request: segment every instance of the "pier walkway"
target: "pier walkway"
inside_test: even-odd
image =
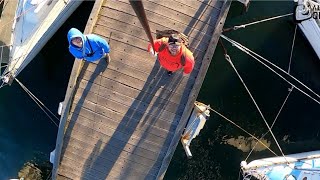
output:
[[[86,63],[75,61],[67,90],[57,139],[55,160],[53,171],[53,179],[85,179],[89,180],[102,179],[162,179],[164,176],[192,109],[213,56],[231,1],[183,0],[172,0],[168,1],[148,0],[143,1],[144,6],[151,30],[155,34],[156,30],[175,29],[189,36],[190,49],[194,54],[196,64],[193,71],[189,76],[183,76],[181,71],[177,72],[170,76],[160,67],[158,62],[147,52],[148,38],[132,8],[127,0],[96,0],[84,33],[94,33],[103,37],[109,42],[111,49],[111,62],[107,66],[106,62]]]

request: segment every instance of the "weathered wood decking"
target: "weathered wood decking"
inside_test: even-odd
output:
[[[191,49],[196,59],[196,64],[191,75],[183,77],[180,71],[169,77],[150,54],[146,50],[148,39],[133,10],[127,0],[108,1],[96,1],[86,28],[85,33],[95,33],[107,39],[111,47],[111,62],[107,67],[105,62],[87,63],[75,62],[66,95],[64,112],[61,118],[56,147],[56,155],[53,172],[53,178],[62,179],[162,179],[167,169],[193,106],[211,60],[223,25],[230,6],[231,1],[208,1],[200,0],[186,1],[182,0],[168,1],[143,1],[150,27],[154,34],[155,30],[173,29],[183,32],[189,36]]]

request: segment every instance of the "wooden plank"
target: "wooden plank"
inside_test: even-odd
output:
[[[151,102],[147,103],[139,100],[137,100],[128,96],[123,95],[117,92],[107,89],[108,88],[99,89],[99,85],[95,84],[95,87],[85,89],[82,87],[77,88],[76,96],[80,97],[82,94],[86,94],[86,99],[93,102],[97,102],[98,98],[108,99],[113,101],[124,105],[128,107],[130,106],[134,108],[138,106],[145,107],[151,106],[165,112],[172,113],[176,113],[177,116],[181,116],[184,110],[178,111],[178,106],[179,105],[175,104],[170,107],[165,107],[169,105],[165,102],[161,103],[155,103]],[[78,98],[76,102],[74,103],[78,103]],[[95,90],[98,89],[97,91]]]
[[[156,168],[160,168],[161,164],[161,161],[159,161],[151,160],[145,157],[134,154],[133,154],[136,149],[129,152],[128,152],[123,149],[118,149],[114,150],[115,147],[111,149],[112,148],[106,148],[99,146],[94,149],[94,150],[99,152],[103,151],[103,152],[108,154],[108,159],[109,157],[112,161],[116,161],[118,158],[122,161],[131,161],[139,164],[139,166],[145,166],[149,168],[152,167]],[[82,141],[69,136],[68,147],[64,147],[68,152],[69,148],[72,148],[81,149],[86,153],[95,153],[97,152],[92,152],[92,147],[96,146],[96,142],[100,141],[98,139],[94,139],[87,141],[89,142],[84,142]]]
[[[83,151],[85,150],[81,148],[77,148],[70,146],[65,153],[65,156],[69,158],[77,161],[77,165],[81,165],[88,166],[93,169],[99,169],[95,167],[91,167],[96,165],[96,163],[103,164],[106,170],[112,168],[112,165],[113,166],[117,167],[113,170],[118,172],[120,173],[123,171],[119,171],[118,166],[121,169],[130,167],[130,169],[134,171],[138,174],[150,175],[155,176],[158,171],[160,167],[156,168],[153,168],[153,166],[146,166],[140,163],[139,163],[118,157],[114,156],[115,157],[110,157],[109,154],[105,153],[103,149],[102,152],[95,151],[89,152]]]
[[[143,117],[139,119],[135,119],[129,116],[107,109],[102,113],[104,114],[100,114],[94,110],[94,111],[89,109],[89,108],[78,106],[77,104],[73,104],[71,111],[74,115],[74,116],[79,115],[83,116],[89,119],[94,119],[98,117],[106,118],[110,118],[114,121],[132,125],[132,126],[136,125],[137,126],[147,126],[151,125],[154,127],[164,130],[168,131],[172,131],[176,128],[177,124],[178,123],[172,123],[159,120],[153,121],[147,117]]]
[[[159,71],[159,75],[151,76],[150,79],[145,82],[138,79],[133,78],[121,73],[112,70],[108,70],[102,77],[89,71],[87,71],[80,77],[86,80],[99,84],[99,86],[108,88],[114,90],[112,86],[127,86],[127,88],[125,89],[132,90],[126,93],[129,94],[131,93],[136,94],[137,91],[140,96],[150,95],[159,97],[161,99],[166,99],[172,102],[179,102],[189,96],[188,92],[184,90],[189,88],[184,88],[181,82],[183,77],[179,76],[173,76],[171,81],[167,81],[163,80],[168,77],[165,71]],[[190,83],[185,84],[185,86],[190,86],[194,83],[190,77]]]
[[[174,90],[167,85],[167,84],[174,80],[177,85],[177,89],[176,87],[175,93],[179,94],[183,94],[185,90],[191,90],[198,71],[194,70],[190,75],[186,76],[181,76],[181,71],[176,72],[171,76],[166,75],[166,71],[162,70],[163,69],[158,68],[159,66],[151,71],[147,70],[148,74],[137,71],[134,68],[121,66],[122,62],[118,67],[116,65],[112,66],[106,70],[104,70],[104,67],[98,64],[93,63],[89,63],[86,67],[86,72],[81,74],[80,78],[87,79],[91,79],[97,82],[100,74],[103,78],[108,78],[130,86],[130,87],[134,87],[130,84],[140,84],[140,86],[144,86],[146,83],[150,84],[155,81],[159,85],[155,87],[157,87],[165,89],[170,91]],[[164,72],[164,75],[160,74]],[[116,80],[120,78],[122,80]],[[129,81],[130,83],[124,82]],[[166,86],[160,85],[165,84]],[[139,89],[141,88],[136,88]]]
[[[57,178],[57,180],[74,180],[76,178],[69,178],[64,176],[58,175]]]
[[[214,26],[213,21],[217,19],[220,12],[217,10],[209,9],[208,14],[210,14],[210,16],[197,16],[196,18],[197,12],[191,12],[186,14],[180,13],[180,9],[173,9],[154,3],[156,2],[144,1],[144,8],[149,21],[152,22],[156,22],[161,20],[159,19],[169,19],[185,24],[185,26],[193,26],[200,31],[202,26],[203,27],[207,25],[212,27],[214,30]],[[127,1],[123,0],[119,0],[115,1],[107,1],[104,5],[105,7],[109,7],[135,16],[135,14],[131,6]],[[102,11],[104,10],[102,7]],[[153,15],[156,14],[156,16]],[[159,23],[162,24],[164,23]]]
[[[165,155],[158,152],[155,153],[148,149],[144,149],[118,140],[118,144],[109,144],[107,142],[111,141],[110,137],[105,136],[102,138],[100,138],[91,134],[86,134],[86,132],[83,132],[78,129],[74,129],[74,130],[66,132],[66,136],[67,142],[73,143],[72,144],[72,146],[79,146],[83,145],[83,148],[88,148],[96,146],[96,142],[100,141],[100,142],[104,144],[108,144],[108,146],[108,149],[104,148],[106,152],[110,152],[115,155],[122,156],[124,153],[123,157],[127,158],[129,157],[135,160],[140,159],[144,159],[156,162],[158,156],[163,156]],[[64,150],[65,149],[69,148],[64,146]]]
[[[115,177],[111,175],[105,173],[98,170],[87,168],[89,169],[84,169],[87,167],[79,166],[79,165],[76,160],[71,159],[70,157],[64,156],[62,160],[61,161],[61,168],[59,168],[60,173],[63,174],[61,173],[65,174],[70,177],[69,173],[71,172],[72,173],[71,177],[73,178],[71,179],[76,179],[83,180],[81,179],[90,180],[97,180],[106,179],[106,177],[114,179]]]
[[[147,40],[146,34],[144,33],[140,33],[141,29],[142,30],[140,26],[136,26],[135,24],[139,22],[131,22],[135,20],[130,21],[122,22],[121,21],[112,19],[110,16],[124,14],[121,16],[126,16],[131,17],[130,15],[119,12],[116,11],[112,9],[108,9],[108,14],[109,16],[104,15],[99,17],[99,21],[95,27],[94,31],[100,34],[101,34],[102,30],[96,29],[98,25],[103,26],[99,29],[103,28],[110,29],[110,32],[117,31],[124,33],[129,34],[136,37],[140,34],[139,38],[141,38],[145,40]],[[203,27],[202,31],[189,27],[187,27],[184,25],[180,25],[176,22],[172,22],[172,26],[174,27],[166,27],[169,26],[167,21],[167,24],[161,25],[150,22],[151,25],[155,24],[156,25],[149,27],[152,28],[153,26],[153,31],[157,30],[174,29],[178,31],[183,32],[188,36],[189,36],[191,50],[198,46],[204,46],[209,44],[210,37],[208,34],[211,32],[206,28],[208,27]],[[120,23],[125,26],[131,26],[131,25],[136,28],[135,29],[127,28],[120,28],[116,29],[107,22],[111,20],[119,25]],[[110,34],[102,34],[108,39],[110,39]],[[196,56],[197,52],[192,51]]]
[[[221,6],[220,4],[217,6],[208,5],[208,0],[188,0],[190,1],[182,0],[172,0],[178,2],[185,5],[185,6],[189,6],[190,8],[199,9],[203,9],[200,7],[206,6],[206,8],[214,8],[212,9],[216,10],[220,11],[221,10]],[[212,3],[214,3],[213,0]],[[210,37],[212,35],[211,33]]]
[[[72,118],[71,121],[72,122],[85,126],[89,127],[93,129],[98,129],[98,131],[102,133],[111,129],[115,132],[119,132],[125,135],[128,135],[134,138],[141,139],[141,138],[145,139],[146,142],[150,142],[153,144],[162,144],[167,147],[169,145],[165,138],[149,133],[142,131],[134,129],[134,127],[127,126],[116,126],[116,124],[115,123],[112,127],[112,121],[104,118],[104,122],[98,121],[95,119],[90,119],[83,117],[79,116],[76,118]]]
[[[149,150],[155,153],[157,153],[159,149],[163,148],[162,147],[162,144],[156,144],[152,142],[143,140],[135,137],[132,137],[129,135],[109,129],[106,131],[104,131],[100,129],[94,129],[90,123],[84,124],[77,123],[71,120],[70,124],[75,130],[82,131],[89,136],[93,136],[97,138],[105,138],[111,140],[107,142],[111,145],[116,146],[117,143],[125,143],[130,144],[134,146],[138,146],[144,149]]]
[[[119,172],[121,171],[114,168],[112,168],[112,170],[107,171],[108,169],[104,163],[99,161],[95,167],[98,167],[96,168],[92,168],[85,166],[82,164],[77,164],[77,166],[74,165],[78,162],[76,160],[69,158],[65,158],[63,159],[64,163],[62,165],[63,169],[71,166],[73,170],[73,172],[77,172],[77,174],[81,174],[80,179],[82,179],[82,177],[87,177],[84,179],[92,180],[92,179],[96,180],[107,179],[128,179],[130,176],[130,179],[143,179],[147,178],[150,179],[154,179],[153,176],[137,173],[134,171]],[[76,156],[80,159],[82,157]]]
[[[84,176],[81,177],[82,174],[83,173],[77,170],[74,170],[76,169],[71,167],[73,166],[67,166],[63,164],[60,164],[59,167],[58,171],[58,175],[57,180],[81,180],[79,179],[89,180],[88,177],[84,177]],[[95,178],[93,177],[92,177],[91,180]],[[63,176],[61,175],[62,173],[63,175]]]
[[[180,117],[182,113],[180,114],[172,114],[178,112],[173,112],[167,111],[165,105],[158,106],[160,105],[158,104],[148,104],[144,102],[125,96],[120,96],[122,97],[121,99],[114,95],[116,94],[111,91],[107,90],[109,92],[103,92],[105,93],[103,96],[99,95],[97,91],[95,92],[90,90],[86,90],[82,88],[78,88],[80,89],[77,89],[75,103],[79,103],[80,100],[83,101],[83,98],[80,99],[80,98],[82,94],[86,94],[86,100],[90,101],[96,104],[98,100],[103,101],[102,103],[108,102],[111,100],[111,102],[115,102],[117,104],[122,106],[122,110],[125,107],[130,108],[135,110],[139,110],[146,111],[145,107],[149,108],[152,107],[154,108],[154,111],[156,111],[168,114],[168,116],[175,116]],[[105,106],[105,107],[109,109],[113,110],[117,112],[124,112],[117,109],[115,105],[114,107],[113,105],[109,107]],[[128,109],[124,110],[127,112]],[[165,120],[167,121],[165,122],[171,122],[169,121]],[[103,106],[102,104],[99,104]],[[125,113],[126,112],[122,113],[125,114]]]
[[[121,26],[116,26],[109,27],[104,24],[100,25],[101,24],[97,24],[94,28],[93,32],[100,35],[104,36],[108,36],[109,34],[109,39],[112,39],[126,43],[137,45],[138,47],[142,47],[137,43],[143,43],[143,47],[145,48],[147,47],[148,37],[144,38],[136,36],[139,34],[145,34],[145,31],[139,27],[127,25],[127,29],[131,31],[129,33],[125,32]],[[189,46],[188,48],[193,51],[198,51],[196,52],[201,53],[205,52],[206,48],[207,48],[208,44],[200,43],[203,41],[197,39],[189,38]],[[153,34],[154,38],[157,35]],[[207,41],[207,39],[204,40]],[[111,33],[111,38],[110,36]]]
[[[91,91],[98,92],[99,95],[103,97],[111,98],[112,93],[113,94],[117,94],[119,99],[118,98],[118,102],[122,102],[121,101],[120,97],[123,96],[134,98],[136,101],[145,102],[148,104],[156,104],[160,106],[165,106],[165,109],[169,111],[169,109],[178,114],[182,114],[183,112],[183,108],[181,104],[177,104],[176,102],[172,102],[169,100],[163,99],[157,96],[153,96],[148,94],[146,94],[143,96],[139,96],[139,91],[130,87],[126,86],[122,84],[112,84],[112,86],[104,87],[103,87],[98,84],[89,81],[84,79],[81,79],[79,83],[79,88],[85,89],[87,91]],[[109,83],[113,83],[112,81]]]
[[[108,122],[111,128],[112,127],[118,127],[118,128],[123,126],[126,128],[133,127],[138,130],[141,131],[145,131],[149,133],[160,137],[165,138],[170,135],[172,135],[172,132],[166,129],[162,129],[155,126],[156,125],[155,123],[141,122],[140,120],[136,120],[132,118],[129,122],[125,121],[124,123],[122,118],[121,120],[118,119],[114,119],[95,113],[95,109],[90,112],[93,114],[88,116],[89,119],[93,119],[96,121],[100,121],[104,123]],[[77,94],[85,94],[83,89],[78,89],[75,97],[78,98]],[[96,94],[92,95],[93,93],[89,91],[87,96],[97,96]],[[166,123],[171,127],[172,130],[172,125],[175,125],[171,123],[170,124],[166,121],[163,122]],[[74,101],[75,105],[80,100],[76,99]],[[77,108],[77,105],[73,106]],[[92,117],[94,118],[89,118]]]
[[[95,28],[98,24],[99,25],[103,26],[109,29],[116,29],[113,27],[118,26],[117,30],[118,30],[124,33],[130,34],[137,37],[147,40],[147,36],[144,31],[140,33],[143,29],[137,22],[133,21],[128,21],[122,22],[121,20],[123,19],[113,19],[116,17],[112,17],[112,13],[120,13],[118,12],[114,12],[117,11],[113,9],[109,9],[107,14],[101,14],[98,19]],[[149,25],[153,35],[156,33],[156,30],[173,29],[174,29],[180,32],[187,32],[189,33],[185,33],[190,39],[194,39],[200,41],[198,40],[206,39],[206,41],[202,41],[203,44],[208,45],[210,41],[210,36],[208,32],[208,30],[202,29],[205,31],[200,31],[191,27],[176,22],[174,27],[170,27],[165,24],[161,24],[163,25],[153,22],[149,22]],[[208,29],[209,26],[204,27]],[[168,20],[171,21],[173,20]]]
[[[165,122],[170,125],[176,125],[180,119],[182,117],[173,116],[173,118],[172,119],[168,119],[166,115],[166,114],[153,115],[154,113],[155,112],[146,113],[133,109],[127,109],[127,111],[122,109],[123,110],[115,108],[121,106],[117,106],[117,103],[109,100],[108,102],[110,103],[110,107],[105,107],[90,101],[86,100],[81,100],[81,102],[76,104],[73,106],[75,110],[76,113],[78,109],[83,107],[84,108],[88,109],[96,113],[104,116],[108,115],[108,111],[111,111],[112,113],[116,112],[123,115],[140,121],[151,120],[152,124],[158,121]],[[75,97],[76,99],[74,100],[80,99],[80,97]]]
[[[218,10],[222,11],[225,9],[222,9],[223,5],[224,5],[225,1],[217,0],[196,0],[203,3],[204,4],[214,8]]]
[[[124,43],[131,44],[131,47],[129,48],[133,48],[135,47],[141,49],[145,49],[146,52],[148,44],[148,43],[146,40],[129,35],[116,30],[110,30],[106,28],[100,26],[96,26],[93,32],[94,33],[103,37],[111,39],[109,40],[112,41],[116,41]],[[189,45],[189,50],[195,54],[203,53],[205,50],[205,46],[203,46],[199,45],[199,42],[195,43],[192,43],[192,45]],[[131,53],[135,53],[134,51]]]

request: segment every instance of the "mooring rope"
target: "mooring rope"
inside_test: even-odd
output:
[[[51,112],[53,111],[49,111],[51,110],[45,106],[36,96],[32,94],[30,90],[25,87],[16,77],[15,79],[19,84],[27,93],[31,98],[40,108],[48,117],[58,128],[58,125],[52,118],[45,110],[46,109],[53,117],[59,121],[59,118],[54,115],[55,114]]]
[[[223,28],[223,32],[227,32],[233,30],[237,30],[241,28],[244,28],[251,25],[258,24],[260,23],[269,21],[285,17],[292,15],[293,15],[293,13],[289,13],[287,14],[281,15],[268,18],[261,20],[260,20],[253,22],[241,25],[236,25],[236,26],[224,29]]]
[[[292,58],[294,48],[296,35],[297,25],[295,27],[293,40],[291,48],[290,56],[288,68],[288,74],[290,74],[290,70],[291,66]]]
[[[311,99],[319,104],[320,104],[320,102],[307,93],[302,90],[296,86],[291,82],[278,73],[273,69],[269,66],[265,64],[265,63],[260,60],[262,60],[268,63],[272,66],[284,73],[301,85],[308,90],[313,94],[319,98],[320,98],[320,96],[307,86],[290,74],[280,68],[266,59],[249,49],[237,42],[223,35],[221,35],[222,38],[226,40],[239,49],[255,59],[256,60],[263,65],[273,72],[289,84],[296,88],[298,90],[305,95]],[[259,57],[260,59],[256,58]],[[255,57],[256,56],[258,57]]]

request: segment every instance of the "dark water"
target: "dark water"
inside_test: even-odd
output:
[[[0,179],[16,178],[25,161],[37,163],[45,167],[50,168],[48,161],[50,152],[54,149],[57,131],[56,127],[20,87],[16,82],[10,87],[0,89]],[[227,138],[250,137],[220,117],[211,112],[211,117],[198,137],[192,141],[191,148],[194,157],[189,161],[179,143],[166,175],[164,179],[206,179],[229,180],[238,179],[239,163],[246,158],[249,152],[244,152],[224,142]],[[56,112],[59,102],[63,100],[73,60],[67,50],[66,32],[72,27],[83,30],[93,4],[93,2],[85,1],[49,42],[40,53],[17,78],[27,87],[53,111]],[[231,66],[224,60],[223,49],[218,46],[197,100],[211,105],[211,106],[253,134],[259,137],[267,130],[266,126]],[[285,154],[319,149],[318,128],[320,124],[316,110],[319,110],[319,105],[304,96],[295,89],[291,94],[273,130]],[[288,93],[287,90],[290,86],[251,58],[224,41],[227,50],[234,64],[255,98],[269,124],[273,121]],[[283,19],[252,26],[236,31],[224,33],[229,37],[238,41],[276,64],[287,71],[289,61],[291,45],[295,26],[289,17]],[[296,77],[317,92],[320,93],[320,62],[304,37],[298,31],[296,39],[296,44],[291,66],[291,74]],[[290,13],[293,9],[293,3],[289,1],[276,2],[272,1],[254,1],[246,14],[241,15],[241,5],[236,2],[232,4],[225,27],[246,23],[272,16]],[[272,156],[269,151],[265,150],[251,154],[250,159]],[[270,142],[270,148],[280,155],[279,151],[269,134],[264,138]]]

